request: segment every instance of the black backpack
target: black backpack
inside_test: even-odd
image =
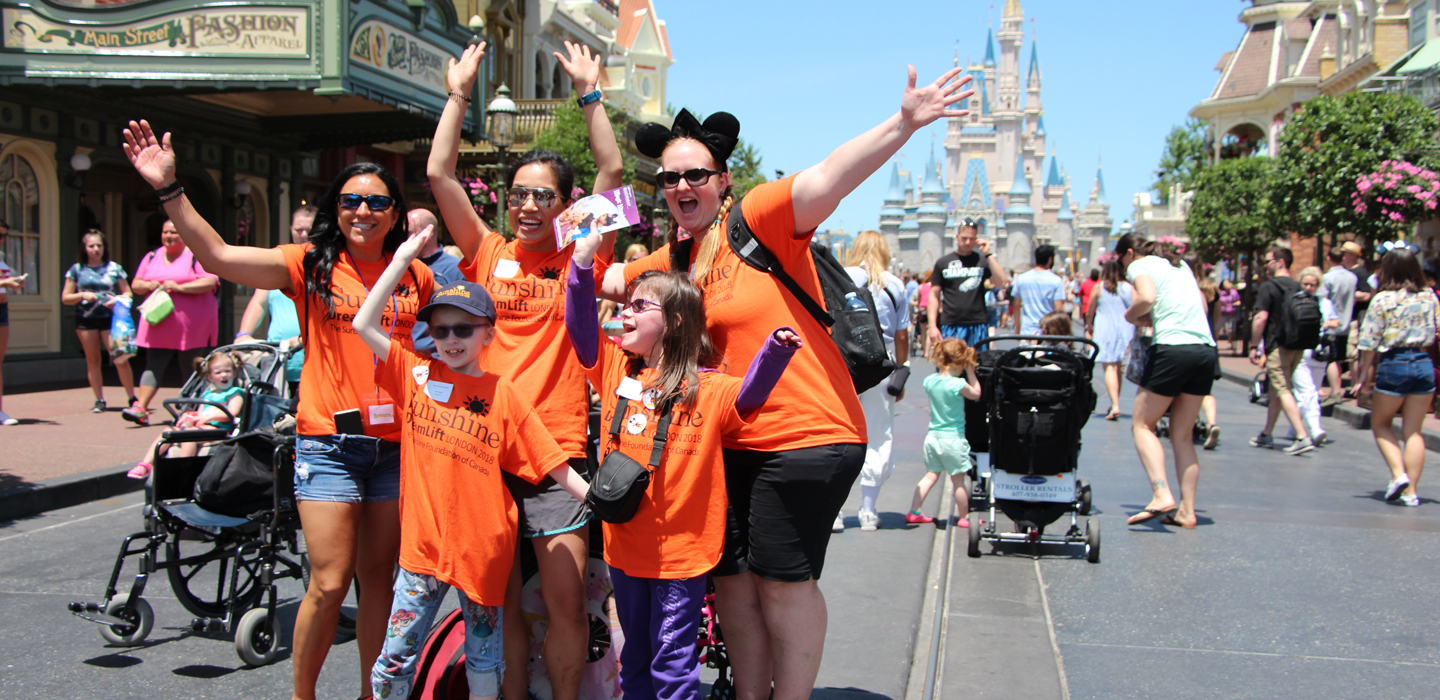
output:
[[[727,227],[728,242],[733,252],[747,264],[756,269],[773,275],[792,293],[818,322],[830,331],[831,338],[848,366],[855,392],[862,393],[879,384],[895,370],[895,364],[887,352],[874,298],[867,287],[858,287],[826,246],[812,240],[810,248],[823,297],[824,307],[817,303],[783,268],[772,252],[761,243],[750,229],[741,212],[742,200],[730,215]],[[847,299],[852,293],[863,303],[866,309],[847,310]],[[826,308],[835,309],[836,313],[827,313]]]
[[[1291,292],[1287,290],[1281,305],[1281,332],[1279,336],[1280,347],[1293,350],[1308,350],[1319,346],[1321,328],[1323,321],[1317,297],[1302,289]]]

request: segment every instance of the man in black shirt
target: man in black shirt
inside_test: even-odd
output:
[[[1273,448],[1272,431],[1282,410],[1294,429],[1298,439],[1283,451],[1295,455],[1313,450],[1314,446],[1305,428],[1292,387],[1291,380],[1305,350],[1285,348],[1280,344],[1280,337],[1283,325],[1283,307],[1290,296],[1302,290],[1301,285],[1291,277],[1289,268],[1293,261],[1293,255],[1289,248],[1273,245],[1265,254],[1264,263],[1266,272],[1272,276],[1258,291],[1252,338],[1263,338],[1263,355],[1259,344],[1252,351],[1251,361],[1259,365],[1262,358],[1269,382],[1269,403],[1266,423],[1260,434],[1250,440],[1253,447]]]
[[[930,346],[944,338],[958,338],[973,346],[988,335],[985,280],[990,279],[994,287],[1002,287],[1010,283],[1008,277],[996,258],[989,254],[989,241],[979,241],[976,222],[968,218],[961,223],[956,236],[957,250],[938,259],[931,275],[930,299],[927,304]]]

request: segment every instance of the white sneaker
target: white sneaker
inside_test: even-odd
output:
[[[19,421],[0,410],[0,426],[13,426],[19,424]]]
[[[1404,489],[1411,484],[1410,480],[1406,474],[1402,474],[1396,479],[1391,481],[1387,486],[1385,493],[1385,501],[1393,501],[1400,498]]]
[[[871,532],[878,530],[879,519],[878,514],[871,512],[861,511],[859,515],[859,519],[862,531]]]
[[[844,532],[845,526],[843,512],[836,516],[835,520],[832,526],[832,532]]]
[[[1407,507],[1419,507],[1420,502],[1417,494],[1407,494],[1402,496],[1398,499],[1400,504]]]

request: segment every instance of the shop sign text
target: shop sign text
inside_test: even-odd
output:
[[[77,25],[52,21],[26,9],[7,8],[3,10],[3,29],[0,38],[5,48],[32,52],[255,57],[260,56],[309,57],[309,8],[277,6],[250,6],[180,12],[138,22],[116,25]]]

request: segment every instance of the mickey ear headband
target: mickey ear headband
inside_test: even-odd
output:
[[[717,112],[709,116],[702,125],[687,109],[681,109],[674,119],[673,125],[670,129],[655,123],[648,123],[639,129],[635,137],[638,150],[647,157],[658,159],[671,141],[680,138],[694,139],[705,145],[716,161],[720,169],[726,170],[726,163],[738,143],[739,123],[734,116],[726,112]]]

